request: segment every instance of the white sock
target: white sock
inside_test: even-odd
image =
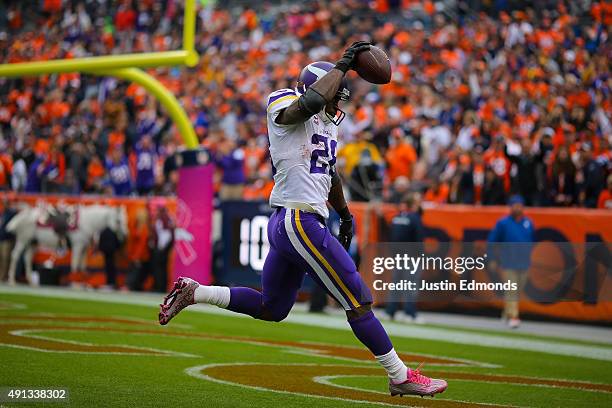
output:
[[[406,381],[408,373],[408,369],[401,359],[399,357],[394,349],[392,347],[391,351],[386,354],[379,356],[375,356],[378,362],[384,367],[387,372],[390,379],[395,383],[402,383]]]
[[[221,308],[225,308],[229,305],[230,299],[230,291],[229,287],[211,286],[201,285],[195,289],[194,295],[194,299],[196,303],[206,303],[210,304],[215,305]]]

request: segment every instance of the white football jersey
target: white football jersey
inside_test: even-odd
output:
[[[331,178],[330,173],[335,170],[337,143],[337,127],[327,117],[324,112],[320,112],[304,122],[294,125],[280,125],[274,121],[282,110],[292,104],[299,96],[295,90],[289,89],[282,89],[269,94],[267,102],[267,124],[274,178],[275,183],[270,198],[270,205],[274,207],[282,207],[290,203],[301,203],[310,205],[319,214],[327,218],[329,213],[326,203],[331,186]]]

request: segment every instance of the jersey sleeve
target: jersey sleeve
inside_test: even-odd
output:
[[[286,88],[273,92],[268,96],[267,101],[267,115],[269,123],[272,123],[274,126],[281,127],[287,126],[276,123],[276,119],[282,110],[286,108],[294,102],[298,97],[298,96],[294,90]]]

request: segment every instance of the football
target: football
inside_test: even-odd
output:
[[[390,82],[391,78],[391,66],[389,58],[381,48],[371,45],[370,50],[359,53],[356,60],[356,71],[360,77],[369,82],[375,84],[386,84]]]

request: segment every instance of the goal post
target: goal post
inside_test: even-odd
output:
[[[140,68],[183,65],[190,67],[197,65],[198,55],[195,49],[195,36],[196,0],[185,0],[185,6],[183,24],[182,50],[102,56],[44,61],[36,61],[7,64],[0,64],[0,77],[20,77],[72,72],[77,72],[102,76],[111,76],[137,83],[149,92],[162,104],[177,127],[185,145],[189,149],[194,149],[199,145],[192,125],[186,113],[174,95],[159,81]]]

